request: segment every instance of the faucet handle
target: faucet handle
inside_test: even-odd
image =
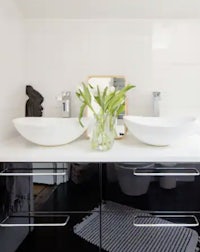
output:
[[[71,97],[71,92],[69,91],[64,91],[61,93],[62,99],[62,100],[67,101],[65,100],[69,99],[70,95]]]
[[[69,91],[62,91],[64,92],[60,92],[62,93],[56,97],[56,100],[60,102],[61,106],[61,111],[62,117],[70,117],[71,115],[71,92]]]
[[[56,97],[57,102],[58,101],[62,101],[62,97],[63,96],[59,95],[57,96]]]
[[[61,94],[56,97],[56,100],[59,101],[65,101],[69,99],[71,95],[71,92],[69,91],[62,91]]]
[[[161,98],[161,92],[157,91],[153,91],[155,92],[152,92],[154,98]]]
[[[161,99],[161,92],[157,91],[153,91],[155,92],[152,92],[153,98],[153,115],[157,117],[160,116],[160,111],[159,102]]]

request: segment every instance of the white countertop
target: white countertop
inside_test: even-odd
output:
[[[178,143],[167,147],[158,147],[146,145],[138,141],[132,135],[128,135],[120,140],[116,140],[111,150],[103,152],[91,150],[90,141],[86,139],[79,139],[69,144],[55,147],[46,147],[33,144],[27,141],[20,136],[0,143],[0,161],[3,162],[150,162],[200,162],[200,135],[196,135],[189,137]]]

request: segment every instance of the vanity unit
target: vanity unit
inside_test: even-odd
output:
[[[91,150],[90,143],[87,139],[81,138],[68,145],[56,147],[47,147],[37,146],[19,137],[6,141],[0,145],[1,177],[1,198],[0,251],[5,252],[22,251],[38,252],[43,250],[52,251],[112,251],[116,252],[125,251],[149,252],[154,251],[166,251],[170,252],[179,251],[191,252],[197,250],[200,231],[199,225],[200,216],[200,135],[192,136],[177,144],[167,147],[153,147],[140,143],[130,134],[120,140],[116,140],[112,149],[106,152],[99,152]],[[34,207],[32,193],[32,176],[51,176],[62,177],[69,173],[70,180],[59,186],[45,203],[36,211]],[[12,196],[8,194],[14,184],[18,193],[18,197],[21,202],[16,209],[10,209]],[[73,169],[81,166],[86,175],[84,181],[74,182],[72,178]],[[54,168],[45,170],[45,163],[52,163]],[[37,163],[37,173],[33,168]],[[43,164],[40,170],[39,163]],[[13,185],[8,187],[9,183]]]

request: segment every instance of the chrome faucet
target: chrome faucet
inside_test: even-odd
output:
[[[160,115],[160,109],[159,102],[161,99],[161,92],[155,91],[152,93],[153,97],[153,114],[155,117],[159,117]]]
[[[63,117],[70,117],[71,115],[71,92],[69,91],[63,91],[57,98],[57,100],[61,102],[62,106],[61,105],[62,112],[61,110],[62,116]]]

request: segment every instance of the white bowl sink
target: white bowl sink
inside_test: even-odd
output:
[[[17,118],[13,120],[14,125],[17,130],[23,137],[32,142],[39,145],[48,146],[54,146],[66,144],[71,142],[81,136],[85,132],[88,127],[90,123],[90,118],[83,118],[82,120],[84,127],[79,124],[78,118],[58,118],[36,117],[24,117],[22,118]]]
[[[125,124],[130,132],[139,140],[144,143],[152,145],[161,146],[166,146],[171,144],[195,132],[196,126],[196,118],[194,117],[153,117],[133,116],[124,116],[124,120]]]

